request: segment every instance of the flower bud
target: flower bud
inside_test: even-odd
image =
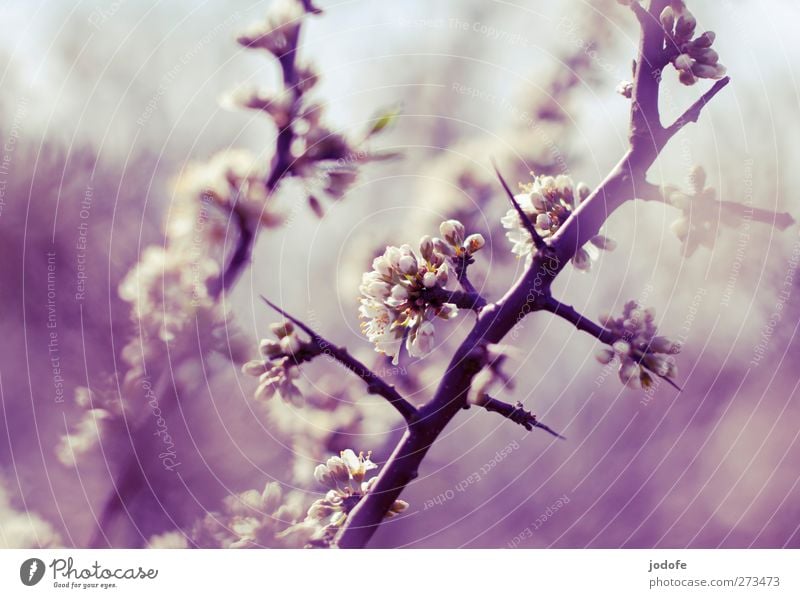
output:
[[[608,251],[612,251],[616,248],[617,244],[614,240],[607,237],[603,235],[595,235],[590,241],[592,244],[600,249]]]
[[[606,348],[602,348],[597,352],[595,356],[598,362],[605,365],[609,363],[613,360],[615,353],[610,349]]]
[[[461,246],[464,240],[465,229],[462,223],[457,220],[450,219],[444,222],[440,225],[440,233],[449,244],[457,247]]]
[[[549,231],[551,227],[552,223],[551,219],[547,213],[539,213],[536,218],[536,226],[540,229],[545,231]]]
[[[287,321],[280,324],[275,323],[270,325],[270,328],[274,335],[280,338],[292,334],[294,330],[294,326],[291,322]]]
[[[583,201],[587,199],[591,193],[591,190],[587,184],[581,182],[578,184],[576,189],[579,197],[580,201]]]
[[[263,361],[259,360],[252,360],[254,361],[249,361],[242,366],[241,370],[244,374],[252,376],[260,376],[266,371],[266,367]]]
[[[282,351],[285,355],[293,355],[302,348],[302,344],[299,338],[295,335],[290,335],[288,336],[284,336],[280,341],[280,347]]]
[[[690,40],[696,28],[696,20],[689,10],[684,10],[683,12],[676,22],[675,31],[675,36],[681,40]]]
[[[691,54],[698,62],[712,66],[717,64],[719,60],[719,56],[717,52],[711,48],[703,48],[701,49],[696,49],[690,50]]]
[[[684,53],[685,54],[681,54],[675,58],[673,63],[675,67],[680,70],[685,70],[691,68],[695,61],[689,55]]]
[[[692,46],[699,48],[708,48],[713,45],[713,43],[715,40],[715,33],[712,31],[707,31],[702,34],[692,41]]]
[[[428,271],[423,276],[423,286],[426,288],[433,288],[437,283],[437,277],[434,272]]]
[[[674,16],[674,12],[672,7],[668,7],[664,8],[660,15],[660,19],[662,26],[665,30],[665,31],[671,35],[673,32],[675,19]]]
[[[482,249],[485,245],[485,240],[483,236],[479,233],[475,233],[468,236],[464,241],[464,245],[468,254],[472,254]]]
[[[281,353],[281,348],[279,342],[268,339],[264,339],[259,343],[259,348],[260,354],[266,358],[270,358],[275,356]]]
[[[408,275],[412,275],[416,274],[417,270],[417,261],[412,255],[406,255],[399,259],[399,270],[404,274]]]
[[[424,260],[431,263],[434,259],[434,246],[433,239],[429,236],[426,235],[421,238],[420,243],[420,252]]]

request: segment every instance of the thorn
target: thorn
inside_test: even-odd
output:
[[[566,437],[558,433],[553,430],[548,426],[538,421],[533,422],[534,427],[537,427],[562,440],[566,440]]]
[[[511,203],[517,212],[524,226],[531,236],[533,240],[535,247],[540,250],[546,247],[546,243],[536,230],[534,225],[514,197],[514,195],[501,174],[493,157],[491,161],[498,179],[506,192]]]

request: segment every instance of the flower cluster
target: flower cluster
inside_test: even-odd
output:
[[[346,449],[340,453],[339,457],[330,457],[325,464],[321,464],[316,467],[314,474],[315,479],[328,490],[325,496],[312,504],[308,511],[306,524],[315,523],[318,527],[319,531],[314,540],[323,543],[329,543],[337,531],[344,523],[348,515],[373,486],[377,476],[365,481],[366,473],[378,467],[370,458],[370,453],[356,455],[352,449]],[[405,501],[396,500],[386,514],[387,519],[404,511],[409,506]]]
[[[441,225],[442,240],[426,236],[421,239],[418,256],[409,245],[387,247],[384,253],[373,261],[373,270],[363,274],[360,290],[362,297],[359,311],[362,331],[375,346],[376,350],[394,358],[396,365],[403,341],[410,356],[422,357],[430,353],[434,345],[434,326],[432,322],[435,318],[450,319],[459,315],[455,304],[442,300],[441,296],[450,275],[450,270],[446,256],[470,256],[485,244],[481,235],[465,236],[463,224],[450,219]]]
[[[596,357],[602,364],[609,364],[618,355],[620,359],[619,377],[622,383],[629,388],[648,388],[653,382],[649,372],[664,378],[673,378],[678,374],[673,355],[680,351],[680,345],[662,336],[656,336],[657,329],[654,320],[654,313],[652,309],[642,309],[636,301],[630,301],[625,304],[622,316],[618,318],[602,317],[600,322],[619,339],[609,348],[603,348]]]
[[[259,384],[255,392],[255,399],[260,400],[270,400],[277,392],[284,401],[299,405],[302,401],[302,394],[293,381],[300,377],[298,365],[302,360],[302,352],[308,348],[308,344],[299,338],[291,322],[271,325],[271,329],[277,340],[263,339],[260,344],[259,349],[262,358],[245,363],[242,367],[242,372],[259,378]]]
[[[194,525],[187,536],[195,546],[206,548],[251,548],[274,547],[303,547],[310,535],[294,525],[302,514],[301,502],[302,498],[298,493],[285,493],[277,482],[268,482],[262,491],[254,489],[226,497],[223,502],[221,511],[208,514]],[[149,544],[164,547],[176,544],[180,545],[180,538],[172,537],[152,537]]]
[[[555,234],[559,228],[569,217],[580,202],[589,196],[591,190],[583,183],[575,185],[570,177],[566,175],[553,176],[535,176],[532,182],[523,186],[523,193],[516,195],[515,199],[530,220],[541,237],[545,239]],[[506,235],[512,244],[512,252],[530,262],[535,251],[534,242],[516,210],[510,208],[501,221],[503,225],[508,231]],[[602,235],[597,235],[585,246],[577,251],[571,262],[579,270],[586,271],[590,269],[592,261],[599,256],[597,249],[612,250],[617,246],[614,241]]]
[[[272,3],[265,19],[261,22],[254,24],[236,38],[238,43],[246,47],[264,49],[279,58],[290,49],[296,45],[303,17],[307,11],[303,5],[297,0],[277,0]]]
[[[712,188],[706,186],[706,174],[703,168],[698,166],[692,171],[691,180],[691,192],[685,193],[669,186],[664,189],[664,195],[667,202],[683,212],[680,217],[672,223],[671,229],[683,244],[683,256],[690,257],[699,246],[712,247],[719,233],[720,225],[723,224],[734,227],[739,225],[733,214],[721,208],[720,204],[716,200],[716,191]]]
[[[720,79],[726,74],[726,68],[718,62],[719,57],[716,51],[711,48],[715,38],[714,32],[708,30],[695,38],[696,21],[691,12],[687,9],[683,0],[673,0],[672,4],[662,11],[660,19],[670,43],[678,53],[672,60],[673,65],[679,73],[679,80],[686,85],[693,85],[699,78]]]

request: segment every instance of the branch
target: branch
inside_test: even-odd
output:
[[[535,226],[516,200],[513,193],[502,176],[495,162],[492,159],[492,164],[499,180],[507,195],[509,200],[519,216],[523,225],[529,233],[537,250],[541,250],[546,247],[546,243],[536,229]]]
[[[782,231],[796,223],[795,219],[789,212],[779,212],[755,207],[738,202],[723,200],[701,199],[700,201],[708,202],[721,210],[734,215],[742,220],[750,220],[770,225]],[[671,205],[665,198],[661,188],[649,182],[645,182],[636,185],[636,199],[663,203],[667,205]]]
[[[498,400],[486,395],[479,406],[490,412],[497,413],[506,418],[522,426],[527,430],[531,432],[533,428],[539,428],[560,439],[566,440],[566,438],[553,430],[548,426],[538,421],[535,415],[529,411],[526,411],[522,403],[518,402],[512,405]]]
[[[319,355],[328,355],[360,378],[366,383],[368,392],[382,396],[401,414],[407,423],[412,424],[418,417],[418,411],[412,404],[402,397],[394,387],[386,382],[365,365],[350,355],[345,348],[337,347],[322,337],[302,321],[292,316],[261,295],[262,300],[273,309],[300,328],[309,336]],[[311,358],[307,356],[303,359]]]
[[[487,300],[474,290],[470,292],[464,291],[442,289],[438,286],[424,291],[425,300],[435,305],[440,305],[444,303],[451,303],[462,309],[467,309],[476,311],[480,311],[488,304]]]
[[[542,309],[560,317],[573,324],[576,328],[593,336],[605,344],[611,345],[620,339],[616,334],[597,324],[582,315],[571,306],[562,303],[548,295],[540,304]]]
[[[723,89],[730,81],[730,77],[726,76],[718,81],[696,101],[671,125],[664,130],[663,140],[661,142],[662,147],[679,131],[687,124],[691,122],[695,124],[698,120],[703,109],[713,97]]]

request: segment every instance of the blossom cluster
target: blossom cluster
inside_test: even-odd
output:
[[[683,0],[673,0],[670,5],[663,10],[660,16],[661,23],[668,37],[668,44],[679,53],[671,60],[673,65],[679,73],[679,80],[686,85],[693,85],[699,78],[720,79],[726,74],[726,68],[719,63],[719,57],[716,51],[711,48],[715,39],[715,33],[708,30],[695,38],[696,20],[692,13],[687,9]]]
[[[440,299],[451,275],[451,268],[447,258],[469,258],[486,244],[481,234],[466,235],[462,223],[448,219],[440,227],[441,238],[423,237],[420,241],[418,255],[408,244],[400,247],[388,246],[383,254],[374,259],[372,270],[363,274],[359,289],[361,294],[359,311],[362,331],[375,346],[376,350],[394,358],[394,364],[398,362],[400,350],[404,342],[409,355],[416,357],[427,356],[434,348],[435,318],[449,320],[459,315],[456,304]]]
[[[344,523],[348,515],[376,483],[377,477],[365,480],[367,472],[377,469],[377,465],[371,459],[371,454],[356,453],[350,449],[346,449],[337,456],[329,458],[326,463],[317,466],[314,473],[315,479],[328,490],[324,497],[315,501],[308,510],[305,525],[318,525],[318,531],[313,540],[319,543],[330,543],[336,532]],[[407,510],[408,503],[397,499],[386,514],[387,519]]]
[[[738,224],[734,215],[729,211],[722,209],[716,198],[716,191],[712,188],[706,186],[706,173],[702,167],[698,166],[693,169],[691,176],[691,192],[683,192],[674,187],[669,186],[664,189],[665,200],[682,212],[680,217],[671,224],[671,229],[683,244],[683,255],[689,257],[701,246],[712,248],[719,233],[721,223],[735,228]]]
[[[300,374],[298,364],[301,360],[302,351],[308,347],[308,343],[301,340],[291,322],[285,322],[281,324],[273,324],[270,328],[276,339],[263,339],[258,347],[262,358],[247,362],[242,367],[243,373],[259,378],[259,384],[255,392],[255,399],[260,400],[270,400],[276,393],[285,401],[296,405],[302,403],[302,395],[295,383]]]
[[[542,238],[546,239],[555,234],[560,227],[570,216],[580,202],[589,196],[590,190],[583,182],[575,185],[571,177],[562,174],[557,176],[535,176],[532,182],[523,186],[523,191],[514,198]],[[512,252],[520,257],[525,257],[528,264],[535,251],[534,240],[515,209],[510,209],[500,222],[507,231],[506,236],[512,244]],[[602,235],[596,235],[582,248],[578,249],[571,261],[576,268],[583,271],[590,270],[591,262],[599,256],[598,249],[612,250],[617,246],[614,241]]]
[[[662,378],[673,378],[678,374],[673,355],[680,351],[680,345],[662,336],[656,336],[655,315],[653,309],[642,309],[636,301],[630,301],[625,304],[622,316],[616,319],[608,316],[601,317],[601,323],[619,339],[610,347],[601,349],[597,355],[598,362],[609,365],[616,355],[620,358],[619,377],[624,386],[635,389],[650,387],[653,381],[650,372]]]
[[[297,519],[302,516],[301,495],[295,492],[285,493],[277,482],[268,482],[262,491],[254,489],[228,496],[223,501],[221,511],[208,513],[196,523],[182,539],[174,534],[150,539],[151,547],[166,547],[188,545],[189,540],[195,546],[205,548],[231,548],[304,547],[312,532],[296,526]]]

